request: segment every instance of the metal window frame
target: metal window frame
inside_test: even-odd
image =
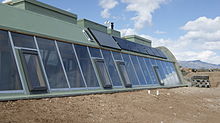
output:
[[[134,55],[138,63],[138,65],[140,68],[142,74],[144,78],[146,84],[145,85],[143,85],[140,83],[140,85],[145,86],[146,85],[147,85],[147,81],[144,75],[144,73],[142,69],[141,70],[141,66],[137,57],[137,56]],[[131,59],[132,63],[134,64],[133,60]],[[136,73],[137,75],[137,72],[135,68]],[[131,56],[129,57],[131,58]],[[140,82],[140,78],[139,81]]]
[[[55,88],[50,90],[55,91],[66,91],[70,90],[68,91],[75,90],[84,90],[88,87],[87,86],[85,83],[84,76],[82,74],[84,84],[85,84],[85,87],[79,87],[75,88],[70,86],[69,79],[66,72],[62,58],[61,53],[60,55],[60,50],[58,46],[57,42],[55,39],[55,44],[58,54],[59,59],[61,63],[62,69],[63,69],[66,80],[67,80],[68,88]],[[71,46],[73,49],[75,55],[76,55],[77,63],[77,65],[79,66],[80,70],[81,68],[78,62],[78,56],[75,54],[75,50],[73,46],[73,44],[71,44]]]
[[[164,61],[160,61],[159,59],[159,61],[161,65],[166,78],[165,79],[164,85],[165,85],[170,81],[168,80],[167,79],[167,69],[162,66],[164,66],[163,62],[164,64]]]
[[[126,78],[124,75],[123,73],[122,75],[122,72],[119,67],[120,64],[124,65],[127,76],[128,76],[127,70],[126,69],[125,62],[121,60],[115,60],[114,63],[115,61],[116,68],[118,72],[119,76],[123,86],[126,88],[130,88],[135,87],[132,83],[129,77]],[[129,82],[128,84],[126,80],[129,80]]]
[[[160,61],[159,62],[165,75],[164,84],[164,85],[168,85],[166,84],[170,81],[167,79],[167,71],[166,67],[164,67],[163,61],[158,60]]]
[[[9,90],[4,92],[7,93],[14,93],[12,92],[20,93],[20,92],[25,94],[29,94],[27,93],[28,91],[24,84],[24,79],[21,73],[21,69],[19,65],[18,59],[16,53],[14,44],[12,39],[11,32],[10,31],[6,31],[8,32],[9,41],[11,42],[9,42],[11,46],[13,54],[15,60],[15,64],[17,65],[15,65],[17,68],[21,83],[22,87],[22,90]]]
[[[153,83],[153,80],[149,70],[149,67],[152,67],[150,66],[148,66],[145,60],[146,58],[143,57],[144,63],[146,67],[148,73],[151,81],[150,83]],[[150,85],[152,84],[147,84]]]
[[[150,81],[152,81],[152,79],[148,69],[147,65],[145,61],[145,58],[143,57],[139,57],[142,58],[143,60],[144,66],[146,70],[148,75],[149,75]],[[147,81],[146,83],[146,85],[149,86],[150,85]],[[139,58],[137,58],[139,62],[140,64],[140,62]],[[141,66],[141,68],[143,72],[143,68]],[[146,77],[145,75],[145,79],[147,80]],[[138,57],[140,56],[136,56]]]
[[[105,89],[101,86],[103,85],[99,82],[101,81],[97,73],[97,71],[95,67],[94,68],[95,65],[93,61],[93,58],[95,57],[92,57],[90,52],[89,47],[86,47],[87,51],[89,55],[89,58],[92,64],[92,66],[94,70],[96,77],[98,81],[99,87],[103,89]]]
[[[104,64],[106,68],[108,75],[109,75],[112,86],[112,88],[119,87],[121,86],[114,86],[112,79],[110,75],[110,72],[107,65],[106,66],[106,62],[103,54],[103,50],[101,49],[100,48],[101,55],[104,60],[105,63]],[[108,52],[110,52],[110,56],[108,57],[111,57],[111,51]]]
[[[39,52],[41,61],[42,62],[43,70],[46,76],[48,85],[50,92],[53,92],[53,90],[58,90],[63,91],[65,89],[69,89],[68,81],[67,84],[68,88],[56,88],[52,89],[50,86],[50,85],[49,81],[47,77],[48,77],[43,63],[41,53],[40,55],[40,50],[38,44],[36,36],[35,35],[35,40],[37,48]],[[60,60],[60,62],[61,62],[60,58],[56,44],[56,40],[52,40],[50,41],[54,41],[55,47],[56,52],[57,50],[58,56],[58,60]],[[63,72],[65,72],[62,65],[62,62],[61,65],[61,66],[63,70]],[[64,74],[64,75],[66,79],[65,73]],[[66,80],[67,82],[67,79]]]
[[[111,55],[112,58],[114,63],[113,63],[115,67],[119,77],[120,81],[122,85],[123,86],[114,86],[114,88],[121,88],[125,87],[124,83],[123,82],[120,74],[116,63],[115,61],[117,61],[115,59],[112,51],[110,51]],[[119,55],[121,56],[121,54]],[[123,57],[121,57],[121,58],[122,58]]]
[[[110,77],[111,82],[113,87],[112,86],[113,90],[115,88],[123,88],[123,84],[120,86],[114,86],[113,81],[110,75],[110,72],[106,63],[105,64],[106,68],[108,73]],[[112,55],[112,51],[108,51],[110,52],[110,56],[108,57],[112,57],[113,63],[115,65],[114,59]],[[105,61],[103,53],[103,50],[101,50],[101,54],[104,60]],[[116,66],[115,67],[117,72],[118,72]],[[120,79],[120,75],[119,78]],[[121,81],[122,80],[120,80],[120,81]]]
[[[162,67],[160,61],[161,60],[155,60],[156,64],[158,67],[159,71],[161,71],[161,74],[164,74],[165,78],[166,76],[166,75],[163,69],[163,65]],[[165,81],[162,76],[162,75],[159,76],[161,76],[161,80],[163,84],[164,85],[165,85]],[[161,70],[160,68],[161,67]]]
[[[85,88],[88,88],[87,84],[84,77],[84,74],[81,67],[78,57],[77,52],[76,54],[76,50],[73,43],[72,46],[74,53],[76,57],[77,63],[79,67],[81,75],[83,79],[84,85],[85,83]]]
[[[43,62],[42,58],[38,44],[36,36],[34,36],[34,40],[36,45],[37,51],[38,52],[41,65],[43,71],[46,81],[47,86],[48,88],[48,92],[51,92],[51,90],[48,78],[45,68]]]
[[[106,89],[112,89],[113,86],[111,78],[109,73],[107,67],[103,58],[93,58],[92,61],[93,61],[95,66],[93,67],[96,69],[97,75],[100,81],[100,83],[101,83],[103,88]],[[98,67],[97,62],[102,62],[105,68],[105,71],[110,81],[110,83],[109,81],[110,85],[106,85],[106,87],[104,83],[106,82],[103,82],[103,80],[101,80],[99,66]]]
[[[37,51],[22,49],[18,51],[20,52],[19,53],[21,58],[21,62],[24,72],[26,80],[30,94],[31,94],[47,93],[48,92],[48,88],[46,83],[45,74],[44,76],[42,68],[40,64],[41,64],[39,59],[39,55]],[[38,89],[35,89],[32,85],[31,80],[29,74],[29,72],[27,68],[27,64],[24,56],[25,54],[29,54],[37,56],[37,59],[39,63],[40,70],[42,73],[44,81],[45,87],[43,87],[43,86]]]
[[[100,78],[96,63],[94,63],[98,60],[103,60],[104,61],[104,58],[102,54],[101,49],[98,49],[101,55],[101,57],[93,57],[91,54],[90,47],[87,47],[88,52],[93,66],[96,76],[98,80],[99,86],[103,89],[108,89],[104,87],[102,83],[102,80]],[[109,72],[108,74],[108,70],[107,72],[107,73],[110,78]],[[105,62],[104,63],[105,68],[106,67]],[[112,80],[111,83],[112,85]],[[106,69],[107,71],[107,68]]]
[[[139,85],[132,85],[136,87],[137,87],[141,86],[139,78],[137,75],[133,62],[129,53],[128,56],[130,60],[132,66],[134,70],[135,75],[137,78]],[[125,59],[123,58],[122,56],[123,60]]]
[[[65,76],[68,87],[69,88],[71,88],[67,74],[64,66],[63,61],[61,56],[60,51],[58,47],[57,42],[58,41],[54,40],[55,45],[58,55],[60,62],[64,73],[64,77]]]
[[[87,40],[91,42],[95,42],[94,38],[91,36],[87,30],[83,29],[82,31],[84,35],[87,39]]]
[[[157,78],[156,74],[153,67],[154,65],[152,63],[152,58],[148,58],[149,62],[149,64],[152,66],[150,66],[152,69],[153,73],[152,73],[156,78],[155,77],[156,81],[157,82],[159,83],[159,82]],[[154,83],[153,83],[153,85],[159,85]],[[153,58],[153,60],[154,60],[154,59]]]
[[[161,86],[164,86],[164,83],[161,78],[162,78],[159,72],[159,66],[155,65],[152,66],[155,73],[158,81]]]

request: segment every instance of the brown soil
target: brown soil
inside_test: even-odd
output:
[[[118,93],[112,94],[92,95],[72,97],[60,98],[45,99],[35,100],[24,100],[5,102],[0,102],[0,122],[14,122],[29,123],[34,122],[38,123],[40,122],[45,123],[58,122],[56,123],[68,122],[75,123],[79,122],[86,123],[94,122],[101,123],[145,123],[149,122],[158,123],[169,123],[173,122],[182,123],[188,122],[189,123],[209,123],[220,123],[220,88],[211,88],[207,89],[201,88],[187,87],[189,88],[161,89],[159,91],[159,95],[156,95],[156,90],[152,90],[150,95],[147,90],[132,92]]]

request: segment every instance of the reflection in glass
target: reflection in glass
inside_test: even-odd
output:
[[[122,54],[122,56],[124,60],[125,64],[128,74],[130,80],[133,86],[134,85],[139,85],[139,82],[135,73],[135,71],[132,65],[132,63],[130,59],[128,54]]]
[[[59,49],[61,55],[65,70],[67,74],[67,75],[71,88],[76,88],[85,87],[85,82],[84,84],[83,78],[80,71],[79,65],[78,65],[76,57],[73,49],[72,44],[60,42],[57,42]]]
[[[111,88],[112,86],[111,82],[110,77],[105,66],[104,60],[93,59],[95,60],[95,64],[98,74],[99,77],[102,84],[103,88]]]
[[[169,65],[173,75],[175,82],[174,84],[179,84],[180,82],[180,81],[177,74],[174,64],[169,62]]]
[[[45,68],[46,72],[49,82],[50,86],[52,89],[61,88],[68,88],[67,80],[66,80],[63,69],[62,68],[60,60],[58,56],[57,50],[55,44],[56,43],[52,40],[45,39],[41,38],[37,38],[37,42],[39,46],[40,52],[42,58],[43,64]]]
[[[34,41],[34,37],[33,36],[25,35],[17,33],[11,32],[12,38],[15,46],[19,47],[30,48],[36,49],[36,46]]]
[[[93,57],[102,58],[101,54],[100,49],[94,48],[89,47],[89,50],[92,58]]]
[[[113,56],[115,60],[122,60],[122,58],[121,53],[117,52],[112,52]]]
[[[22,61],[25,73],[29,88],[31,92],[38,91],[47,91],[47,89],[43,73],[41,67],[38,57],[38,54],[35,52],[22,50],[21,52],[22,57]]]
[[[102,51],[106,65],[108,68],[109,73],[114,86],[122,86],[122,83],[121,82],[117,71],[112,57],[111,52],[106,50],[102,50]]]
[[[0,89],[1,91],[8,90],[22,90],[21,82],[16,65],[12,50],[7,31],[1,31],[0,29],[0,86],[1,84]]]
[[[164,84],[161,77],[160,73],[159,68],[158,66],[153,66],[153,69],[156,75],[157,79],[157,81],[158,81],[160,85],[164,85]]]
[[[161,64],[161,61],[159,60],[155,60],[156,63],[159,69],[159,73],[161,78],[161,82],[164,86],[164,84],[166,80],[166,76],[164,72],[163,67]]]
[[[143,75],[143,73],[140,67],[139,63],[137,59],[137,56],[131,55],[130,55],[132,62],[136,71],[138,77],[141,85],[146,85],[146,81]]]
[[[92,65],[92,63],[88,53],[87,47],[78,45],[75,45],[76,52],[80,63],[80,65],[82,69],[84,76],[86,82],[88,87],[99,87],[99,85],[94,69]]]
[[[161,61],[161,64],[163,68],[165,74],[165,78],[164,82],[165,80],[164,84],[167,85],[173,80],[169,77],[169,72],[167,66],[166,67],[166,62],[165,61]]]
[[[144,58],[142,57],[138,57],[138,60],[141,66],[142,71],[143,69],[144,76],[147,81],[147,84],[150,84],[152,82],[150,74],[148,70],[148,68],[145,63],[144,60]]]
[[[117,67],[119,71],[119,73],[124,84],[124,86],[129,88],[132,87],[131,81],[130,80],[128,76],[128,73],[125,67],[125,63],[120,61],[118,61],[116,62],[117,66]]]
[[[150,74],[152,81],[150,84],[158,84],[158,79],[157,81],[156,75],[153,69],[153,67],[150,61],[152,61],[148,58],[145,58],[145,61]]]

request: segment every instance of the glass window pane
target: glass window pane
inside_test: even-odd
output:
[[[166,84],[171,85],[172,85],[176,83],[176,80],[173,72],[171,67],[171,63],[169,62],[164,62],[166,63],[166,67],[168,71],[168,77],[170,81]]]
[[[164,84],[162,80],[162,78],[160,73],[159,68],[158,66],[153,66],[153,68],[157,78],[159,84],[164,85]]]
[[[25,72],[29,87],[30,91],[46,91],[47,89],[43,73],[41,67],[38,57],[38,54],[36,53],[33,54],[28,52],[29,51],[22,51],[22,54],[23,58],[22,56],[23,65]]]
[[[137,56],[131,55],[130,55],[132,62],[136,71],[138,77],[141,85],[146,85],[146,81],[144,77],[143,73],[140,67],[139,63],[137,59]]]
[[[36,49],[36,46],[34,41],[34,37],[33,36],[25,35],[17,33],[12,32],[11,34],[12,36],[13,41],[15,46],[20,47],[31,48]]]
[[[158,75],[160,78],[157,77],[155,71],[154,72],[156,79],[155,83],[153,84],[159,84],[159,80],[157,79],[161,79],[161,74],[159,70],[159,67],[157,71],[159,72]],[[157,61],[153,59],[149,59],[152,67],[154,70],[154,66],[158,66],[156,62]]]
[[[101,49],[93,48],[90,47],[89,50],[92,58],[93,57],[102,58],[102,56],[100,50]]]
[[[80,71],[79,65],[76,58],[72,45],[72,44],[60,42],[57,42],[59,49],[61,55],[65,70],[67,74],[67,75],[71,88],[76,88],[85,87],[85,82],[84,84],[83,78]]]
[[[113,54],[114,59],[117,60],[122,60],[121,53],[117,52],[112,52]]]
[[[129,79],[127,71],[125,67],[125,63],[120,61],[118,61],[116,62],[120,75],[125,87],[132,87],[131,81]]]
[[[169,85],[167,84],[171,81],[169,77],[169,72],[167,68],[166,62],[165,61],[161,61],[161,64],[165,73],[165,78],[164,82],[165,80],[165,85]]]
[[[165,73],[163,69],[164,69],[161,63],[163,61],[157,60],[155,60],[156,63],[159,69],[160,76],[161,78],[161,82],[164,84],[166,81],[166,77]]]
[[[92,65],[92,63],[88,53],[87,47],[78,45],[75,45],[76,52],[80,63],[80,65],[82,69],[85,79],[86,82],[88,87],[99,87],[99,85],[94,69]]]
[[[106,65],[108,68],[109,73],[114,86],[122,86],[122,84],[119,77],[118,72],[117,72],[115,64],[112,57],[111,52],[106,50],[102,50],[102,51]]]
[[[67,80],[66,80],[63,69],[62,68],[60,60],[58,56],[57,50],[55,44],[56,43],[52,40],[45,39],[41,38],[37,38],[37,42],[39,46],[40,52],[42,58],[43,64],[45,68],[46,72],[49,82],[50,86],[52,89],[57,88],[68,88]]]
[[[172,75],[172,71],[171,70],[168,62],[164,62],[167,72],[167,78],[168,80],[167,85],[171,85],[174,80],[173,76]]]
[[[150,84],[158,84],[158,82],[154,71],[149,58],[145,58],[145,61],[150,74],[152,81]]]
[[[173,84],[179,84],[180,82],[179,78],[176,71],[175,67],[173,63],[170,63],[170,66],[172,71],[173,77],[174,75],[175,83]]]
[[[8,32],[0,30],[0,86],[1,84],[0,88],[1,92],[3,90],[22,90],[21,82],[20,79],[16,65],[12,50],[8,35]]]
[[[135,73],[135,71],[133,67],[130,59],[128,54],[122,54],[122,56],[124,60],[128,75],[130,80],[133,86],[134,85],[139,85],[139,82]]]
[[[142,57],[138,57],[139,62],[141,66],[142,71],[143,69],[144,76],[147,81],[147,84],[150,84],[152,82],[151,77],[151,76],[147,67],[144,61],[144,58]]]

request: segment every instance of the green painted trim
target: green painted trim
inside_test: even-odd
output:
[[[39,34],[48,37],[53,37],[57,39],[63,39],[67,41],[85,44],[94,45],[98,46],[99,45],[95,42],[90,42],[84,35],[82,31],[84,28],[81,27],[75,24],[56,19],[57,18],[50,17],[43,15],[38,14],[33,12],[20,9],[10,6],[2,4],[0,4],[0,17],[5,19],[1,19],[0,24],[3,29],[13,29],[13,31],[28,32],[32,34]]]
[[[130,88],[113,89],[111,90],[80,90],[76,91],[60,92],[53,92],[48,94],[44,94],[28,95],[21,94],[8,96],[2,97],[1,96],[0,101],[11,101],[20,100],[33,99],[50,98],[66,97],[73,96],[92,95],[90,94],[110,94],[122,92],[129,92],[141,90],[159,89],[164,89],[175,88],[182,87],[186,87],[189,85],[177,85],[173,86],[150,86],[146,87]]]
[[[77,15],[63,10],[49,5],[38,1],[36,0],[13,0],[12,3],[8,4],[11,5],[12,5],[12,6],[22,2],[27,2],[38,6],[41,7],[54,11],[61,14],[69,16],[75,18],[77,18]]]
[[[137,35],[130,35],[122,37],[125,39],[136,39],[141,40],[145,42],[152,43],[152,41],[148,39],[141,37]]]
[[[113,29],[109,29],[108,27],[107,32],[107,33],[113,36],[121,38],[121,33],[118,31]]]
[[[77,21],[77,24],[82,27],[85,28],[89,28],[97,30],[102,32],[107,33],[107,27],[101,24],[99,24],[95,22],[85,19],[81,19]]]

